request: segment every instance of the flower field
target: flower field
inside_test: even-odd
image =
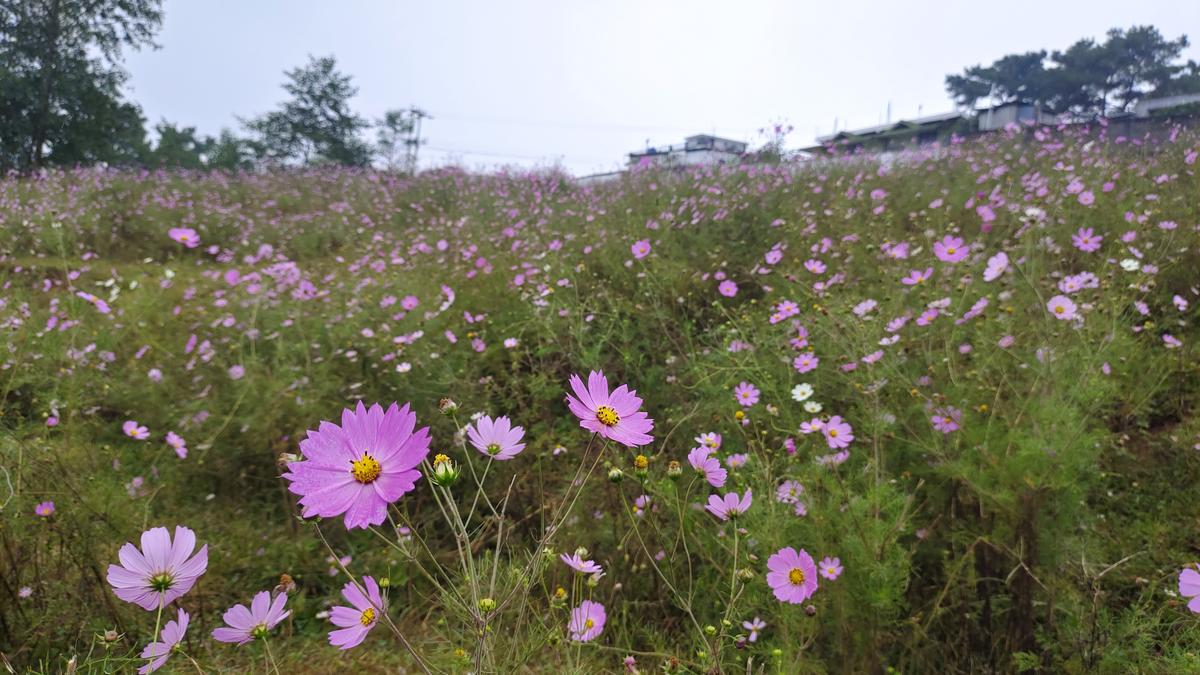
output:
[[[1097,126],[1009,130],[881,164],[869,157],[634,172],[586,187],[559,173],[429,171],[416,176],[336,168],[258,174],[74,171],[0,180],[0,645],[16,672],[360,672],[781,673],[1200,672],[1200,439],[1197,311],[1200,305],[1200,132],[1168,128],[1147,139],[1112,138]]]

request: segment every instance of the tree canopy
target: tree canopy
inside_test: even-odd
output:
[[[1182,52],[1189,44],[1186,35],[1169,41],[1153,26],[1135,26],[1128,29],[1111,29],[1102,43],[1088,38],[1079,40],[1065,49],[1049,52],[1045,50],[1006,55],[987,66],[977,65],[966,68],[961,74],[948,75],[945,80],[947,91],[959,106],[972,110],[981,102],[993,104],[1021,101],[1038,105],[1048,112],[1091,116],[1130,112],[1141,98],[1200,92],[1200,65],[1192,61],[1180,63]]]
[[[358,136],[369,124],[350,109],[350,99],[358,93],[350,77],[338,71],[334,57],[310,57],[308,65],[285,72],[288,81],[282,86],[291,98],[283,103],[279,109],[247,122],[246,126],[255,136],[253,144],[260,158],[281,163],[305,163],[324,162],[360,166],[368,164],[371,158],[371,148]]]

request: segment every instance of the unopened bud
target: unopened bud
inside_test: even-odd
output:
[[[483,598],[479,600],[478,605],[479,609],[484,612],[489,612],[494,611],[497,605],[494,599],[490,598]]]
[[[448,414],[457,410],[458,404],[451,399],[447,397],[440,399],[438,406],[440,411],[444,414]]]
[[[608,480],[614,483],[618,483],[622,481],[624,477],[623,471],[620,468],[614,467],[608,471]]]
[[[667,476],[672,479],[678,479],[682,474],[682,467],[678,461],[673,460],[669,462],[667,470]]]

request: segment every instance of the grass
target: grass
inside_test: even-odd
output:
[[[390,672],[415,665],[382,626],[346,654],[326,644],[327,612],[347,580],[280,478],[280,456],[355,401],[407,402],[466,475],[446,493],[423,480],[390,513],[411,530],[346,531],[337,517],[318,524],[352,573],[388,579],[389,615],[437,672],[620,672],[629,654],[642,672],[1186,672],[1200,668],[1200,622],[1178,595],[1178,572],[1199,558],[1193,488],[1200,474],[1196,339],[1200,138],[1193,130],[1130,142],[1102,139],[1102,128],[997,134],[881,166],[869,158],[634,173],[587,189],[554,172],[475,174],[443,169],[413,177],[335,169],[255,175],[75,171],[0,182],[0,321],[8,347],[0,357],[0,649],[14,667],[39,672],[134,670],[155,629],[154,615],[117,599],[104,579],[119,547],[151,526],[188,525],[209,548],[209,570],[178,604],[193,616],[183,647],[164,672],[245,672],[267,667],[261,642],[238,648],[209,638],[225,609],[292,576],[291,616],[268,638],[280,672]],[[611,444],[600,453],[563,402],[569,375],[598,369],[637,390],[655,423],[653,443],[636,451]],[[766,583],[768,557],[785,546],[840,559],[846,571],[799,606],[778,602]],[[460,436],[474,412],[508,416],[526,429],[524,452],[490,467]],[[747,456],[721,489],[710,488],[685,459],[705,431],[723,435],[718,457]],[[600,637],[583,645],[567,639],[568,610],[586,597],[605,604],[609,618]],[[732,527],[699,508],[709,494],[751,490],[754,504]],[[836,415],[854,427],[844,462],[821,433],[801,434],[801,424]],[[590,584],[556,560],[582,545],[607,573]],[[954,264],[934,256],[935,241],[961,236],[970,255]],[[805,516],[774,496],[784,479],[802,483]],[[480,491],[488,500],[458,527],[441,516],[449,498],[466,514]],[[1081,319],[1060,321],[1046,306],[1058,294],[1071,298]],[[571,506],[571,477],[595,456],[601,459]],[[1085,226],[1104,237],[1098,251],[1081,251],[1071,240]],[[202,244],[190,250],[167,236],[171,227],[194,227]],[[515,598],[492,614],[476,609],[476,593]],[[761,390],[757,405],[739,406],[732,391],[744,381]],[[823,408],[809,413],[790,393],[803,381]],[[1010,265],[996,280],[984,280],[988,260],[1003,251]],[[162,441],[169,430],[187,439],[185,460]],[[1090,272],[1095,282],[1067,293],[1064,277]],[[130,418],[150,428],[145,442],[121,432]],[[767,624],[753,643],[742,623],[757,616]],[[810,353],[821,363],[799,374],[793,358]],[[933,276],[911,287],[899,280],[929,266]],[[796,302],[797,314],[772,322],[783,301]],[[956,429],[943,434],[933,417],[957,417]],[[97,295],[112,309],[106,314],[77,293]],[[545,528],[565,512],[564,526],[548,541]],[[722,279],[738,284],[733,298],[717,292]],[[50,499],[56,512],[40,518],[33,507]],[[438,412],[444,397],[459,404],[454,416]],[[637,240],[650,243],[649,256],[632,255]]]

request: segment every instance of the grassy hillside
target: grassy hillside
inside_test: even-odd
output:
[[[16,669],[132,672],[159,616],[118,598],[106,579],[120,547],[151,527],[186,525],[208,549],[207,571],[160,619],[189,611],[191,627],[163,672],[239,672],[276,665],[283,672],[390,672],[416,664],[381,619],[361,645],[344,653],[325,643],[347,574],[386,579],[387,615],[433,672],[877,672],[1188,672],[1200,669],[1200,620],[1179,594],[1179,571],[1200,559],[1197,319],[1200,296],[1200,134],[1182,130],[1157,140],[1103,139],[1103,128],[999,134],[883,166],[866,159],[636,173],[586,189],[555,173],[429,172],[414,178],[337,169],[263,175],[72,172],[0,181],[0,328],[0,649]],[[419,479],[378,528],[347,530],[341,517],[303,518],[282,474],[304,437],[357,403],[409,403],[433,442],[463,473],[449,489]],[[637,449],[591,436],[568,407],[569,377],[598,369],[641,396],[654,441]],[[211,639],[225,609],[275,587],[286,572],[294,581],[287,618],[264,639],[239,647]],[[781,602],[771,588],[772,555],[787,547],[841,563],[802,603]],[[463,433],[478,412],[523,426],[525,449],[508,461],[490,461]],[[608,619],[595,639],[569,639],[570,610],[586,598],[604,605]],[[703,509],[710,495],[752,492],[752,505],[730,522]],[[688,454],[708,441],[727,479],[718,489],[693,469]],[[575,573],[557,557],[581,547],[606,573],[596,581]]]

